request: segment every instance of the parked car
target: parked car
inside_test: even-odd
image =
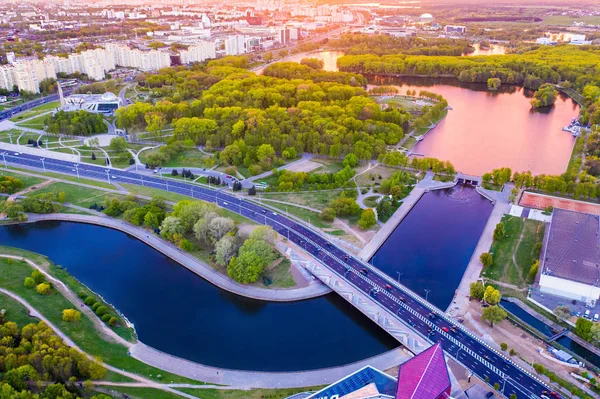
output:
[[[585,311],[584,316],[585,318],[590,319],[591,319],[590,311],[589,309]]]
[[[599,318],[599,314],[597,313],[596,313],[593,318],[593,319],[594,322],[598,322]]]

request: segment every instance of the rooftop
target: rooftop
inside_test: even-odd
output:
[[[400,366],[397,390],[396,399],[430,399],[445,398],[449,397],[451,386],[451,382],[443,351],[441,344],[437,343]]]
[[[599,244],[600,232],[600,216],[559,209],[554,209],[544,255],[542,274],[549,275],[589,285],[598,286],[600,281],[600,248]]]

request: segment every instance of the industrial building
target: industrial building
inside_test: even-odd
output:
[[[600,219],[598,215],[588,214],[559,209],[554,209],[549,226],[546,230],[542,250],[541,271],[539,279],[540,292],[583,302],[593,306],[600,297]]]
[[[76,111],[83,110],[94,113],[111,114],[122,105],[121,103],[121,99],[117,97],[114,93],[108,92],[103,94],[74,94],[62,100],[63,104],[60,108],[65,111]]]

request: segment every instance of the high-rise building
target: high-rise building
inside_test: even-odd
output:
[[[127,46],[124,45],[111,43],[104,46],[112,58],[114,65],[136,68],[146,71],[155,70],[171,66],[171,61],[169,53],[157,50],[143,51],[136,49],[131,49]]]
[[[187,50],[183,50],[180,52],[181,64],[189,64],[195,62],[201,62],[207,59],[216,58],[216,53],[215,42],[207,41],[202,41],[197,44],[191,45]]]
[[[0,88],[8,90],[12,90],[13,86],[17,85],[15,70],[14,66],[0,66]]]
[[[225,41],[225,49],[226,55],[237,55],[242,54],[247,52],[246,45],[246,37],[241,35],[233,35],[227,37]]]

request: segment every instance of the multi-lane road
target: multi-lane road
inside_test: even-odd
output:
[[[145,186],[182,194],[213,203],[262,224],[266,224],[310,253],[323,265],[365,294],[371,296],[374,302],[397,317],[410,328],[430,342],[441,342],[446,354],[459,362],[473,374],[492,386],[498,382],[502,394],[507,398],[514,394],[519,398],[543,398],[544,394],[559,397],[534,375],[512,361],[483,341],[443,312],[385,274],[332,244],[327,239],[306,226],[253,202],[228,194],[183,182],[140,175],[136,173],[79,163],[75,164],[70,162],[11,152],[0,151],[0,163],[8,163],[72,175]]]

